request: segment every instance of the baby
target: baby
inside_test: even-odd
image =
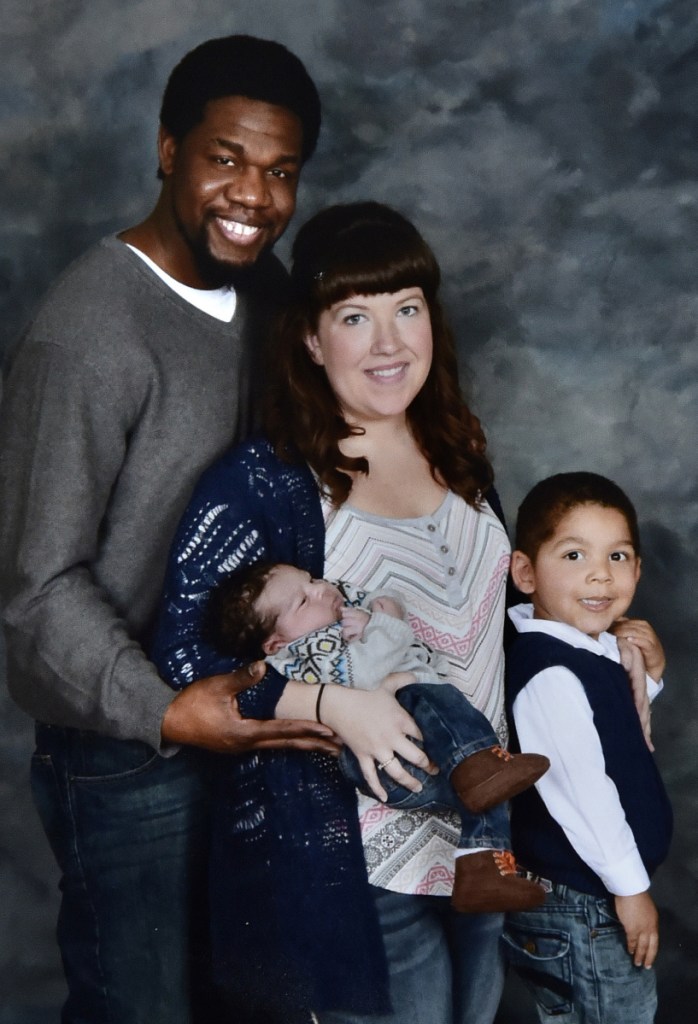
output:
[[[343,584],[314,579],[294,566],[257,563],[230,578],[220,590],[217,605],[221,636],[237,655],[256,657],[263,651],[268,662],[287,678],[318,685],[317,715],[320,719],[324,687],[330,683],[370,690],[385,685],[411,715],[422,733],[426,752],[439,769],[437,776],[409,767],[423,785],[417,794],[391,779],[390,765],[400,763],[397,754],[377,766],[385,794],[372,793],[353,753],[344,747],[339,762],[347,778],[357,787],[403,808],[446,808],[455,810],[462,820],[452,904],[462,912],[492,912],[533,907],[543,902],[544,891],[537,883],[518,875],[512,853],[506,800],[533,784],[549,767],[548,759],[533,753],[512,755],[500,748],[489,721],[456,688],[445,682],[448,665],[443,657],[415,639],[401,604],[393,594],[370,594]]]

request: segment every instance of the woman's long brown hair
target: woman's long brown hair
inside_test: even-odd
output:
[[[301,227],[292,249],[292,300],[276,324],[272,367],[273,379],[265,414],[265,426],[279,456],[289,459],[296,450],[309,464],[337,507],[348,498],[352,485],[351,472],[369,473],[368,459],[343,456],[340,441],[362,430],[347,424],[323,368],[311,359],[304,340],[316,332],[320,313],[350,296],[393,293],[409,287],[421,287],[429,309],[433,340],[432,364],[424,385],[407,410],[408,424],[435,477],[476,508],[492,484],[493,472],[486,454],[486,440],[478,419],[470,412],[461,395],[454,342],[437,297],[441,274],[435,257],[415,227],[398,212],[377,202],[329,206]]]

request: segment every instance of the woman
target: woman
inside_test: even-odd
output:
[[[293,249],[293,300],[279,328],[276,375],[267,421],[268,440],[252,442],[226,456],[204,476],[185,516],[172,555],[155,660],[174,686],[232,667],[230,659],[218,654],[207,632],[208,597],[217,584],[240,566],[262,558],[296,564],[317,577],[343,578],[366,589],[391,588],[404,593],[415,634],[447,655],[454,682],[489,719],[504,741],[502,628],[509,547],[504,529],[488,502],[492,479],[483,433],[459,394],[455,351],[438,302],[439,268],[433,255],[414,227],[399,214],[377,203],[362,203],[326,209],[301,228]],[[324,1024],[486,1024],[494,1018],[501,987],[498,915],[457,915],[449,906],[457,823],[426,812],[392,810],[369,798],[349,793],[330,757],[273,752],[220,761],[213,844],[213,935],[219,977],[246,1008],[284,1021],[309,1019],[308,1010]],[[426,769],[417,727],[389,693],[329,687],[322,696],[321,718],[356,753],[369,784],[377,784],[376,764],[403,783],[411,781],[395,755]],[[315,718],[316,689],[270,673],[238,699],[247,716]]]

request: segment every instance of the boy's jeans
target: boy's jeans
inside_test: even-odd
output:
[[[504,956],[534,995],[540,1020],[560,1022],[564,1024],[653,1024],[657,1006],[655,970],[635,967],[626,947],[625,932],[614,912],[612,900],[588,895],[556,883],[542,907],[507,915],[504,937]]]
[[[422,791],[416,794],[399,785],[384,771],[379,771],[379,778],[388,795],[387,806],[405,809],[445,808],[456,811],[461,818],[461,834],[458,846],[462,849],[512,849],[507,804],[501,804],[482,814],[471,814],[459,800],[449,782],[450,773],[466,757],[478,751],[498,744],[497,737],[485,716],[471,705],[462,693],[452,685],[439,683],[431,684],[414,683],[396,691],[397,702],[413,717],[423,736],[423,746],[430,758],[441,769],[436,777],[400,759],[402,763],[423,785]],[[360,791],[373,795],[367,786],[355,755],[345,746],[340,756],[340,766],[347,777]]]

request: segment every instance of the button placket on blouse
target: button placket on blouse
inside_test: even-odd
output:
[[[456,582],[457,572],[457,567],[452,555],[450,547],[445,536],[441,531],[437,522],[430,520],[426,526],[432,545],[437,553],[444,570],[445,586],[448,593],[457,599],[461,597],[460,588]]]

